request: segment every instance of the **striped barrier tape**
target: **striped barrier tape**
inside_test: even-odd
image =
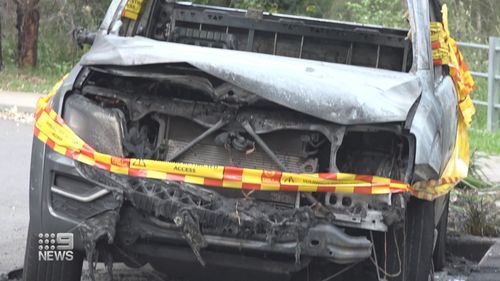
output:
[[[88,165],[114,173],[136,177],[183,182],[192,184],[233,189],[270,191],[311,192],[331,192],[357,194],[384,194],[410,192],[415,196],[422,199],[431,200],[445,194],[449,191],[448,187],[458,182],[459,178],[451,177],[419,183],[412,187],[408,184],[400,181],[383,177],[342,173],[294,173],[223,166],[191,164],[118,157],[101,153],[97,151],[83,141],[49,105],[50,100],[62,84],[63,78],[46,97],[42,97],[38,102],[36,112],[34,133],[37,138],[53,150],[74,160]]]
[[[155,179],[176,181],[209,186],[238,189],[272,191],[330,192],[356,193],[363,194],[383,194],[408,191],[408,184],[387,178],[339,173],[328,173],[302,174],[232,167],[202,165],[117,157],[97,152],[74,133],[57,114],[48,106],[37,110],[34,135],[52,149],[57,152],[82,163],[115,173],[131,176]]]
[[[40,99],[37,105],[34,134],[41,141],[55,151],[79,162],[115,173],[130,176],[164,180],[176,181],[208,186],[237,189],[271,191],[329,192],[353,193],[362,194],[385,194],[409,191],[409,185],[400,181],[381,177],[349,174],[343,173],[320,173],[304,174],[231,167],[179,163],[140,159],[116,157],[98,152],[80,138],[49,105],[50,100],[62,83],[61,80],[47,96]]]

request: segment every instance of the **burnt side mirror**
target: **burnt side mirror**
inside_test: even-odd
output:
[[[83,48],[84,45],[92,45],[96,36],[96,32],[92,32],[82,27],[78,27],[74,29],[72,33],[73,39],[80,48]]]

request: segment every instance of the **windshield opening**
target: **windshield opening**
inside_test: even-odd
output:
[[[145,0],[139,13],[126,14],[135,7],[126,8],[122,16],[120,35],[127,37],[139,35],[160,41],[222,49],[242,51],[295,58],[360,66],[404,72],[408,72],[412,65],[412,46],[407,29],[387,28],[388,25],[396,26],[398,21],[402,25],[407,22],[402,9],[400,14],[392,11],[402,6],[401,0],[380,1],[380,6],[389,8],[375,11],[373,19],[380,19],[378,23],[386,26],[353,23],[354,20],[369,22],[372,17],[358,17],[359,9],[376,10],[374,7],[370,8],[362,5],[364,0],[350,1],[325,1],[321,0],[295,1],[293,6],[291,2],[245,1],[198,0],[198,3]]]
[[[250,0],[195,0],[193,3],[226,7],[244,9],[252,8],[259,9],[272,13],[279,13],[300,16],[305,16],[324,19],[352,22],[382,26],[387,27],[409,29],[407,17],[407,5],[405,0],[381,0],[377,1],[361,0],[297,0],[293,1],[285,0],[266,0],[262,1]]]

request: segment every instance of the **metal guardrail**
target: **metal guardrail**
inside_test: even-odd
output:
[[[489,37],[489,45],[487,45],[472,43],[458,42],[458,46],[461,47],[485,50],[489,50],[488,61],[488,73],[471,71],[472,76],[488,79],[488,97],[487,101],[472,100],[476,105],[485,106],[487,107],[487,129],[491,132],[496,132],[499,128],[500,106],[500,37]]]

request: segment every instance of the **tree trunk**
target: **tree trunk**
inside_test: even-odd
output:
[[[17,48],[18,54],[18,63],[20,67],[35,67],[37,63],[37,49],[38,37],[39,21],[38,0],[15,0],[17,7],[16,11],[17,13],[17,22],[16,26],[18,31],[18,44]]]
[[[0,19],[0,70],[1,72],[3,68],[3,64],[2,47],[2,20]],[[1,12],[0,10],[0,18],[4,18],[2,16],[2,14],[3,8]]]
[[[2,70],[4,65],[3,64],[3,55],[2,42],[3,37],[2,34],[2,25],[3,13],[4,9],[3,4],[0,4],[0,38],[0,71]]]

